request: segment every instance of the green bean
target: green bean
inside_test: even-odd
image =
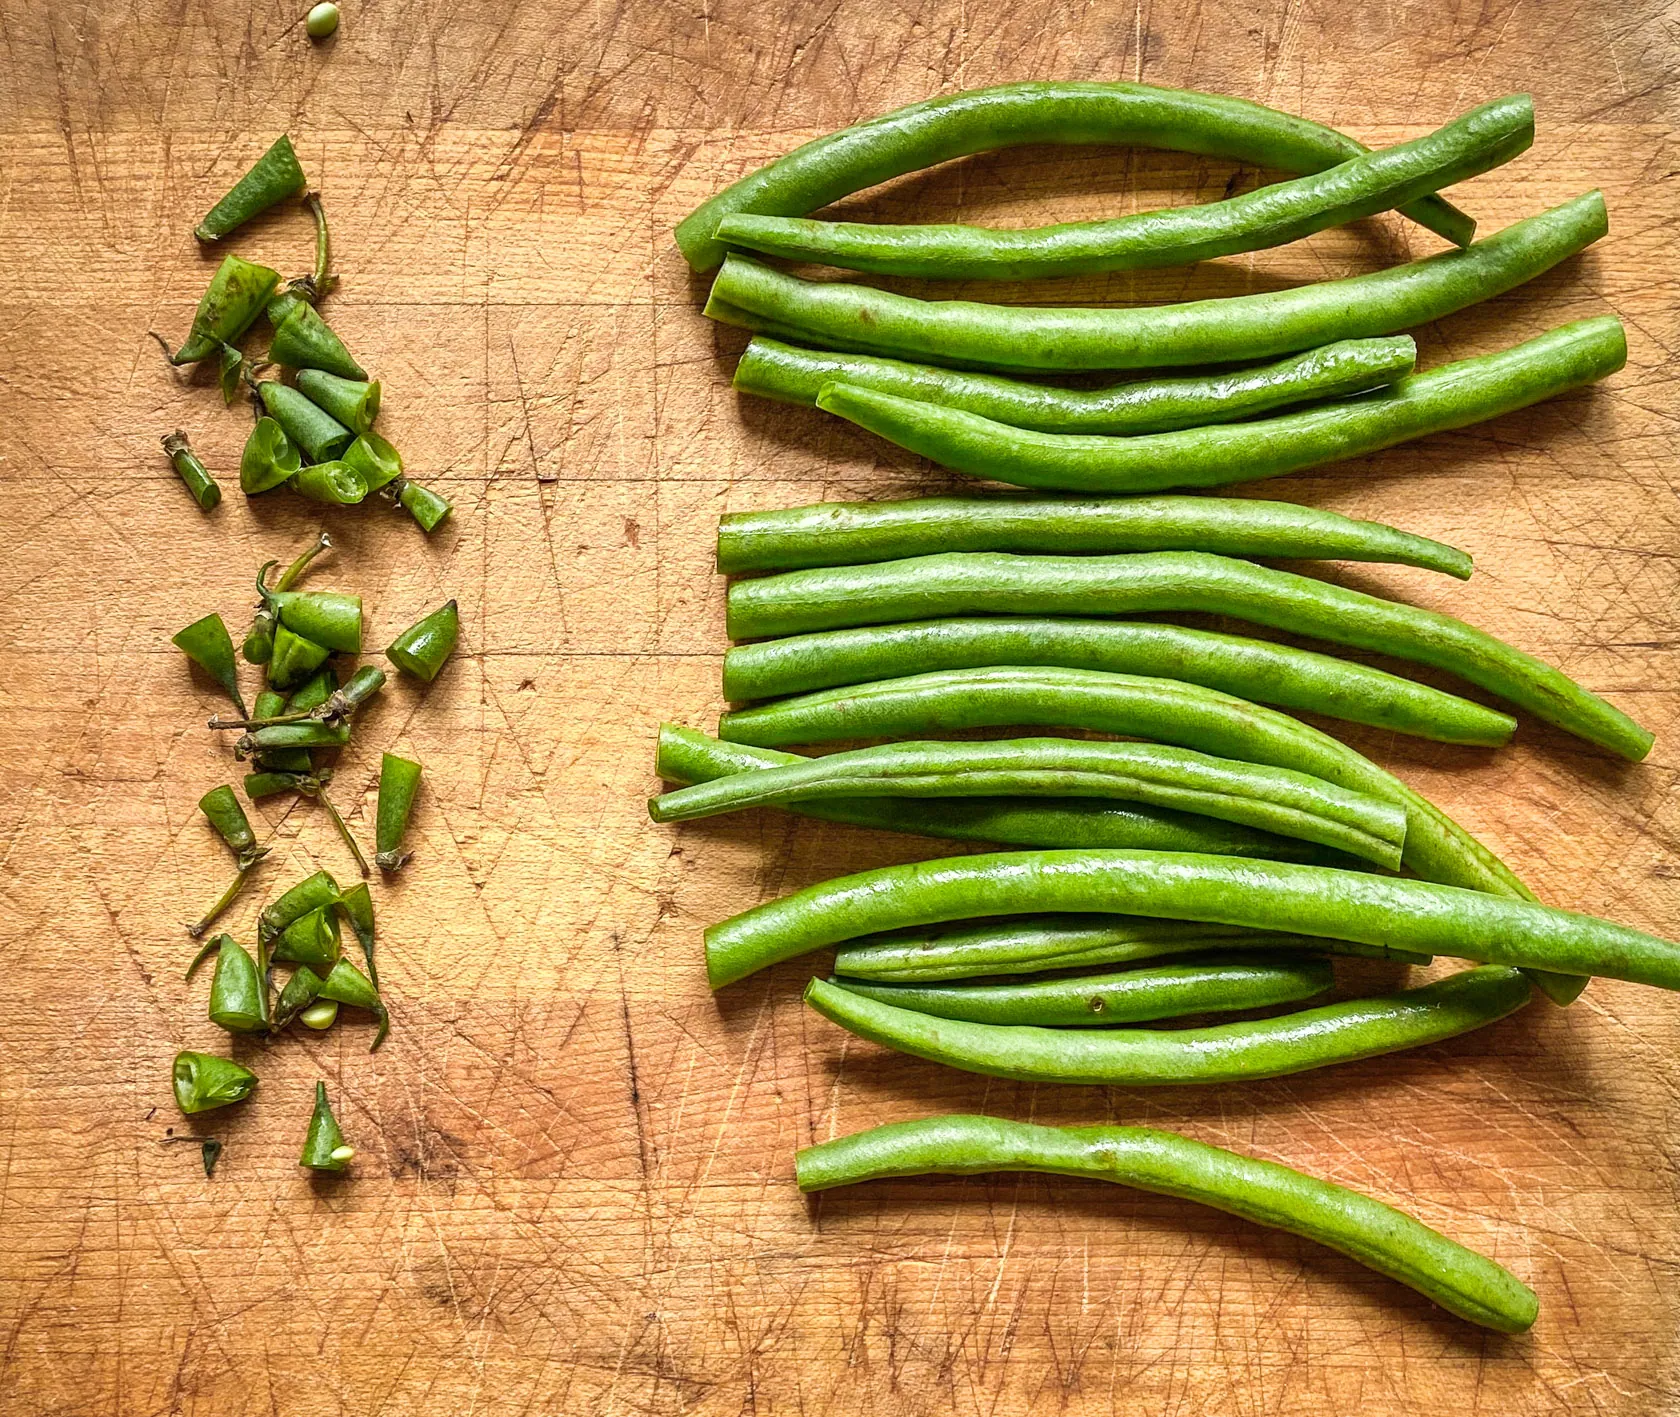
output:
[[[1113,219],[1009,230],[960,225],[888,225],[747,214],[725,215],[714,238],[727,247],[873,273],[934,278],[1023,280],[1179,265],[1282,245],[1313,233],[1390,210],[1502,164],[1527,149],[1533,141],[1533,107],[1528,95],[1514,95],[1485,104],[1429,135],[1404,144],[1355,156],[1331,168],[1216,202],[1137,213]]]
[[[847,978],[904,983],[933,983],[979,976],[1134,963],[1156,957],[1218,949],[1296,949],[1375,958],[1408,965],[1428,966],[1434,956],[1389,947],[1250,931],[1233,927],[1108,915],[1019,916],[977,924],[970,922],[852,940],[835,951],[834,972]]]
[[[814,407],[820,390],[829,383],[842,383],[974,413],[1009,425],[1048,432],[1134,435],[1233,422],[1291,405],[1348,396],[1383,386],[1414,369],[1416,349],[1410,335],[1339,341],[1267,364],[1230,371],[1137,380],[1097,389],[1070,389],[868,355],[806,349],[761,336],[753,337],[737,364],[733,381],[736,390],[784,402]]]
[[[1194,552],[1162,552],[1099,557],[1016,556],[1002,553],[951,553],[862,566],[797,571],[733,584],[728,591],[728,631],[732,638],[750,638],[953,615],[984,614],[1114,615],[1156,612],[1200,612],[1221,614],[1445,669],[1585,740],[1638,762],[1649,753],[1654,735],[1557,669],[1453,617],[1247,562]]]
[[[907,1011],[986,1025],[1050,1027],[1088,1027],[1153,1021],[1203,1013],[1236,1011],[1301,1001],[1326,992],[1334,982],[1329,962],[1308,957],[1228,955],[1203,957],[1194,961],[1111,973],[1019,982],[930,986],[900,983],[876,984],[829,980],[852,994]]]
[[[1062,738],[1032,738],[969,743],[916,742],[888,744],[725,777],[668,793],[649,802],[650,817],[657,822],[684,821],[761,804],[832,797],[994,797],[998,796],[1111,797],[1198,814],[1315,842],[1398,870],[1406,825],[1405,811],[1391,801],[1343,789],[1319,778],[1292,770],[1222,759],[1180,748],[1138,743],[1086,742]]]
[[[1492,966],[1461,971],[1444,979],[1388,996],[1343,1001],[1267,1019],[1174,1030],[1120,1029],[1093,1031],[969,1022],[896,1007],[837,983],[811,979],[804,998],[820,1014],[859,1036],[911,1055],[971,1072],[1023,1081],[1095,1085],[1147,1086],[1224,1083],[1287,1075],[1436,1043],[1507,1016],[1531,1001],[1530,982],[1515,969]]]
[[[710,270],[726,255],[715,234],[722,219],[736,213],[800,216],[897,176],[966,155],[1027,144],[1132,145],[1186,152],[1295,173],[1319,172],[1368,151],[1355,140],[1331,128],[1241,99],[1134,84],[1060,82],[1011,84],[932,98],[818,138],[743,178],[704,202],[676,227],[676,243],[694,270]],[[1403,208],[1407,215],[1459,245],[1470,242],[1475,222],[1439,196],[1423,197]]]
[[[1215,689],[1254,702],[1376,726],[1439,741],[1494,746],[1507,743],[1516,725],[1510,716],[1437,689],[1368,666],[1272,642],[1158,623],[1060,618],[980,617],[921,621],[829,631],[731,647],[724,656],[724,696],[736,702],[887,679],[910,668],[926,671],[1008,665],[1069,667],[1174,679]]]
[[[1127,369],[1257,360],[1344,339],[1388,334],[1436,319],[1520,285],[1607,234],[1607,216],[1602,195],[1596,191],[1507,228],[1474,246],[1375,273],[1284,290],[1165,306],[1127,309],[1005,306],[959,301],[929,302],[849,283],[803,281],[749,258],[729,255],[714,283],[705,311],[715,319],[825,347],[1005,370]]]
[[[1469,554],[1457,548],[1391,527],[1293,503],[1207,496],[1158,496],[1127,498],[1004,497],[932,497],[868,503],[822,503],[796,508],[726,514],[719,520],[716,569],[725,574],[810,568],[887,561],[940,552],[981,551],[1059,554],[1194,550],[1247,558],[1272,557],[1405,563],[1468,580],[1474,568]]]
[[[1088,799],[1070,799],[1052,804],[1027,798],[915,800],[857,798],[778,804],[799,815],[873,828],[950,839],[1043,848],[1120,847],[1340,863],[1348,859],[1301,841],[1185,813]],[[661,778],[681,783],[710,781],[718,777],[807,761],[797,755],[717,740],[670,723],[660,727],[656,767]]]
[[[1289,412],[1251,422],[1124,438],[1025,430],[955,409],[843,384],[824,385],[816,405],[955,471],[1023,486],[1097,493],[1132,493],[1187,486],[1223,486],[1279,476],[1384,449],[1413,438],[1485,421],[1608,376],[1626,364],[1625,333],[1617,317],[1608,316],[1561,326],[1515,347],[1416,374],[1355,400]]]
[[[1167,1132],[1135,1127],[1046,1127],[981,1116],[952,1115],[886,1125],[800,1150],[796,1159],[796,1183],[806,1192],[890,1177],[926,1174],[971,1175],[995,1170],[1026,1171],[1107,1181],[1191,1201],[1320,1243],[1413,1289],[1459,1317],[1503,1333],[1523,1333],[1533,1325],[1539,1307],[1534,1293],[1507,1270],[1382,1202],[1278,1164],[1255,1159]]]
[[[1498,964],[1620,979],[1680,990],[1680,945],[1599,919],[1452,886],[1300,864],[1183,854],[1128,851],[1048,851],[977,855],[877,869],[820,884],[740,914],[706,931],[708,974],[717,988],[767,965],[864,934],[979,916],[1050,912],[1104,912],[1198,921],[1380,944]]]
[[[307,182],[288,136],[283,133],[219,201],[194,229],[195,238],[204,242],[213,242],[227,235],[253,217],[281,201],[304,192]]]

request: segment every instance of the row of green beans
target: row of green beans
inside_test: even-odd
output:
[[[1457,743],[1498,747],[1516,727],[1511,715],[1383,670],[1236,634],[1111,617],[1182,612],[1219,615],[1440,669],[1635,762],[1652,747],[1648,731],[1555,668],[1457,619],[1232,558],[1324,558],[1403,563],[1468,578],[1468,555],[1398,529],[1277,503],[1137,494],[1272,478],[1476,423],[1604,378],[1626,362],[1626,333],[1614,317],[1579,321],[1502,351],[1414,373],[1415,345],[1400,332],[1516,287],[1600,239],[1609,223],[1596,191],[1472,244],[1474,225],[1438,189],[1509,160],[1533,142],[1533,107],[1523,95],[1493,101],[1412,142],[1372,153],[1334,131],[1236,100],[1122,84],[1013,85],[931,100],[809,143],[711,198],[677,227],[677,243],[696,270],[718,269],[705,313],[754,332],[734,374],[740,391],[825,410],[965,476],[1083,497],[931,498],[735,514],[719,526],[719,570],[768,573],[729,589],[727,654],[718,740],[667,724],[659,730],[659,775],[680,786],[649,803],[655,820],[678,822],[759,805],[899,832],[1045,848],[893,866],[813,886],[715,925],[705,933],[712,987],[831,945],[835,977],[810,980],[806,1002],[855,1035],[972,1072],[1033,1082],[1158,1085],[1272,1077],[1436,1042],[1510,1015],[1540,991],[1568,1004],[1593,973],[1680,989],[1680,946],[1605,921],[1549,909],[1479,840],[1370,760],[1280,708]],[[1518,1333],[1534,1322],[1535,1295],[1506,1271],[1380,1203],[1266,1163],[1141,1128],[1047,1129],[970,1116],[889,1126],[804,1150],[796,1166],[807,1191],[885,1176],[1017,1168],[1105,1178],[1190,1198],[1324,1241],[1485,1326]],[[1126,142],[1258,162],[1300,176],[1224,202],[1025,230],[807,220],[823,204],[950,157],[1037,141]],[[1128,310],[924,300],[856,284],[800,280],[742,251],[918,279],[1030,279],[1179,264],[1263,248],[1395,207],[1464,248],[1373,274],[1255,295]],[[1165,1031],[1136,1024],[1315,1001],[1332,983],[1325,952],[1427,965],[1438,952],[1478,966],[1393,994]],[[1237,364],[1086,389],[1010,376]],[[943,735],[1026,726],[1105,735],[951,742]],[[864,743],[808,758],[783,748]]]

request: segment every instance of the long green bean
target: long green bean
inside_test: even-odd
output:
[[[1110,219],[1006,230],[966,225],[901,225],[824,221],[743,213],[723,217],[714,238],[727,247],[873,273],[933,278],[1019,280],[1178,265],[1282,245],[1308,235],[1401,206],[1501,164],[1526,150],[1533,141],[1533,107],[1528,95],[1513,95],[1482,105],[1424,138],[1352,157],[1334,167],[1212,203],[1148,211]]]
[[[891,178],[962,156],[1025,144],[1130,145],[1186,152],[1295,173],[1320,172],[1369,150],[1334,129],[1241,99],[1127,83],[1052,82],[1011,84],[932,98],[821,137],[746,176],[701,204],[675,228],[676,242],[693,269],[710,270],[726,255],[715,234],[724,217],[738,213],[799,216]],[[1405,214],[1457,244],[1469,243],[1475,222],[1437,195],[1408,204]]]
[[[1063,738],[1035,738],[973,743],[921,742],[887,744],[724,777],[668,793],[649,802],[650,817],[659,822],[683,821],[757,805],[835,797],[1110,797],[1197,814],[1319,843],[1397,870],[1406,828],[1405,811],[1392,801],[1341,788],[1303,772],[1214,757],[1186,749],[1141,743],[1085,742]]]
[[[1194,550],[1240,557],[1340,559],[1413,565],[1468,580],[1473,569],[1470,556],[1457,548],[1391,527],[1293,503],[1207,496],[1158,496],[1127,498],[1008,497],[932,497],[868,503],[822,503],[796,508],[725,514],[719,521],[716,568],[723,573],[787,570],[886,561],[939,552],[978,551],[1061,554]]]
[[[1087,974],[1053,979],[976,984],[863,983],[849,980],[829,980],[853,994],[897,1008],[943,1018],[997,1026],[1090,1027],[1146,1022],[1189,1015],[1261,1008],[1308,999],[1327,991],[1334,982],[1329,962],[1308,957],[1240,955],[1203,956],[1196,960],[1102,974]]]
[[[1176,679],[1288,710],[1318,714],[1446,742],[1498,746],[1508,741],[1516,725],[1510,716],[1437,689],[1368,666],[1272,642],[1158,623],[1064,618],[978,617],[921,621],[829,631],[734,646],[724,654],[724,697],[740,702],[885,679],[907,672],[1004,666],[1058,666]]]
[[[1137,963],[1154,958],[1217,949],[1294,949],[1375,958],[1408,965],[1427,966],[1434,957],[1387,946],[1256,932],[1233,927],[1110,915],[1018,916],[980,923],[964,922],[847,941],[835,951],[834,972],[846,978],[897,983],[935,983],[983,976]]]
[[[1654,735],[1552,666],[1452,617],[1240,560],[1192,552],[1162,552],[1100,557],[1015,556],[1003,553],[952,553],[860,566],[804,570],[734,583],[728,591],[728,628],[732,638],[751,638],[952,615],[987,614],[1114,615],[1153,612],[1200,612],[1220,614],[1418,662],[1456,674],[1567,731],[1637,762],[1649,753]]]
[[[751,340],[736,366],[733,382],[738,391],[813,408],[824,385],[842,383],[962,410],[1018,427],[1058,433],[1133,435],[1233,422],[1297,404],[1344,397],[1381,387],[1412,371],[1416,355],[1415,341],[1404,335],[1340,341],[1265,364],[1232,371],[1139,379],[1098,389],[1071,389],[869,355],[805,349],[760,335]]]
[[[1438,1042],[1505,1017],[1531,1001],[1531,983],[1516,969],[1495,966],[1472,969],[1394,995],[1343,1001],[1267,1019],[1174,1030],[1139,1029],[1081,1030],[970,1022],[894,1006],[840,984],[811,979],[804,998],[819,1013],[859,1036],[911,1055],[977,1073],[1022,1081],[1131,1086],[1225,1083],[1279,1076],[1350,1062]]]
[[[1183,854],[1127,851],[1051,851],[977,855],[882,868],[826,882],[763,904],[706,931],[708,974],[718,988],[768,965],[864,934],[980,916],[1046,912],[1112,912],[1295,932],[1576,975],[1596,975],[1680,990],[1680,945],[1612,923],[1519,900],[1440,884],[1308,865]]]
[[[714,282],[705,310],[711,317],[765,333],[832,348],[1004,370],[1057,370],[1149,368],[1257,360],[1344,339],[1385,335],[1431,321],[1520,285],[1607,234],[1608,221],[1602,195],[1595,191],[1524,221],[1470,247],[1375,273],[1284,290],[1165,306],[1127,309],[1005,306],[959,301],[928,302],[850,283],[804,281],[744,256],[729,255]]]
[[[857,798],[778,804],[789,811],[812,818],[939,838],[1041,848],[1103,847],[1186,851],[1249,857],[1341,863],[1349,859],[1300,841],[1188,813],[1092,799],[1048,800],[1023,798],[919,800],[884,798]],[[660,727],[656,769],[662,778],[680,783],[703,782],[725,776],[808,761],[798,755],[719,740],[670,724]]]
[[[1409,376],[1355,400],[1287,412],[1256,421],[1121,438],[1025,430],[957,409],[845,384],[824,385],[816,405],[955,471],[1026,487],[1109,494],[1146,492],[1175,487],[1224,486],[1275,477],[1389,448],[1407,440],[1482,422],[1606,377],[1626,364],[1625,331],[1616,316],[1606,316],[1562,326],[1517,346]]]
[[[1497,1263],[1447,1238],[1408,1215],[1374,1199],[1288,1168],[1154,1129],[1109,1126],[1052,1128],[981,1116],[952,1115],[886,1125],[802,1149],[795,1160],[799,1189],[808,1192],[865,1181],[929,1173],[967,1175],[999,1170],[1035,1172],[1105,1181],[1195,1202],[1320,1243],[1411,1288],[1463,1319],[1503,1333],[1524,1333],[1535,1321],[1539,1306],[1533,1291]]]

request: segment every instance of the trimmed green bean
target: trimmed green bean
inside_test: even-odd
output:
[[[1001,796],[1112,797],[1201,815],[1311,841],[1398,870],[1406,826],[1405,812],[1391,801],[1344,789],[1306,773],[1214,757],[1181,748],[1139,743],[1085,742],[1062,738],[1031,738],[969,743],[919,742],[887,744],[719,778],[650,800],[649,815],[657,822],[683,821],[763,804],[837,797],[992,797]]]
[[[1127,369],[1258,360],[1343,339],[1385,335],[1434,320],[1520,285],[1605,235],[1609,226],[1602,195],[1594,191],[1545,213],[1526,219],[1473,246],[1375,273],[1278,291],[1146,308],[1088,308],[1005,306],[959,301],[929,302],[849,283],[804,281],[749,258],[730,255],[716,279],[705,312],[716,319],[809,344],[951,364],[1010,370]]]
[[[1050,851],[976,855],[883,868],[825,882],[738,915],[706,931],[708,974],[717,988],[773,963],[869,933],[981,916],[1049,912],[1108,912],[1232,925],[1380,944],[1498,964],[1620,979],[1680,990],[1680,945],[1608,921],[1458,887],[1317,866],[1186,854],[1127,851]]]
[[[1314,558],[1406,564],[1468,580],[1474,567],[1470,556],[1458,548],[1378,523],[1355,520],[1330,511],[1284,502],[1205,496],[1158,496],[1127,498],[1078,498],[1009,495],[990,497],[932,497],[868,503],[822,503],[794,508],[726,514],[719,520],[716,569],[725,574],[862,564],[951,551],[1063,554],[1193,550],[1246,558]]]
[[[279,424],[289,439],[299,447],[312,464],[334,461],[349,445],[354,435],[327,412],[314,404],[299,390],[275,380],[265,380],[256,384],[256,391],[269,415]]]
[[[939,838],[1041,848],[1106,847],[1185,851],[1272,859],[1346,861],[1305,842],[1185,813],[1089,799],[1052,802],[1024,798],[915,800],[857,798],[784,804],[787,811],[818,819]],[[681,783],[710,781],[718,777],[807,761],[798,755],[720,740],[670,724],[660,727],[656,767],[661,778]]]
[[[1423,138],[1353,157],[1334,167],[1212,203],[1155,210],[1111,219],[1007,230],[966,225],[903,225],[824,221],[743,213],[723,217],[714,239],[730,248],[873,273],[945,279],[1025,280],[1181,265],[1280,245],[1400,206],[1502,164],[1529,148],[1533,139],[1533,107],[1528,95],[1513,95],[1482,105]]]
[[[1174,1030],[1139,1029],[1075,1030],[969,1022],[898,1008],[834,982],[811,979],[804,1000],[825,1017],[858,1036],[911,1055],[971,1072],[1023,1081],[1095,1085],[1149,1086],[1225,1083],[1286,1075],[1360,1060],[1442,1041],[1507,1016],[1531,1001],[1531,983],[1516,969],[1493,966],[1472,969],[1393,995],[1343,1001],[1267,1019]]]
[[[251,218],[281,201],[304,192],[307,182],[288,136],[283,133],[218,201],[194,230],[195,237],[202,242],[213,242],[229,234]]]
[[[903,1010],[944,1018],[997,1026],[1088,1027],[1145,1022],[1205,1013],[1238,1011],[1301,1001],[1326,992],[1334,982],[1329,963],[1308,957],[1223,955],[1201,957],[1195,961],[1102,974],[1000,983],[929,986],[920,984],[829,981],[853,994]]]
[[[1242,99],[1128,83],[1051,82],[1011,84],[941,96],[901,108],[805,144],[710,197],[676,227],[676,243],[694,270],[712,270],[727,253],[715,236],[721,220],[733,214],[800,216],[891,178],[963,156],[1027,144],[1139,146],[1191,153],[1295,173],[1319,172],[1370,150],[1334,129]],[[1405,214],[1457,244],[1469,244],[1475,221],[1437,195],[1407,204]]]
[[[1296,949],[1375,958],[1415,966],[1429,966],[1434,956],[1389,947],[1250,931],[1233,927],[1119,916],[1073,915],[1021,916],[977,924],[970,922],[849,941],[835,950],[834,973],[853,979],[906,983],[934,983],[994,974],[1011,975],[1046,970],[1128,964],[1163,956],[1222,949]]]
[[[752,638],[951,615],[1194,612],[1221,614],[1445,669],[1579,737],[1639,762],[1655,741],[1651,732],[1550,665],[1453,617],[1248,562],[1194,552],[1163,552],[1100,557],[1015,556],[1003,553],[951,553],[862,566],[805,570],[734,583],[728,590],[728,633],[734,638]]]
[[[1026,1171],[1106,1181],[1191,1201],[1315,1241],[1413,1289],[1460,1318],[1503,1333],[1523,1333],[1533,1325],[1539,1308],[1534,1292],[1497,1263],[1450,1240],[1409,1215],[1372,1198],[1284,1167],[1154,1129],[1108,1126],[1052,1128],[981,1116],[954,1115],[886,1125],[800,1150],[796,1158],[796,1182],[805,1193],[880,1178],[927,1174],[969,1175],[998,1170]]]
[[[812,408],[825,384],[841,383],[958,409],[1021,428],[1060,433],[1134,435],[1233,422],[1295,404],[1349,396],[1386,385],[1415,368],[1416,345],[1409,335],[1336,342],[1270,363],[1227,372],[1144,379],[1098,389],[1070,389],[868,355],[805,349],[760,335],[753,338],[737,363],[732,384],[739,391]]]
[[[904,673],[997,666],[1058,666],[1174,679],[1211,688],[1254,702],[1376,726],[1439,741],[1498,747],[1508,741],[1517,724],[1510,716],[1443,691],[1365,665],[1272,642],[1158,623],[1058,618],[982,617],[921,621],[820,632],[731,647],[724,656],[723,694],[735,702],[888,679]]]
[[[1523,344],[1407,377],[1356,400],[1293,411],[1251,422],[1124,438],[1025,430],[955,409],[843,384],[824,385],[816,405],[957,472],[1027,487],[1091,493],[1138,493],[1178,487],[1224,486],[1280,476],[1385,449],[1414,438],[1479,423],[1604,378],[1626,363],[1626,335],[1618,318],[1607,316],[1561,326]]]

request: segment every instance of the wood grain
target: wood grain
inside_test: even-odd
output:
[[[1530,155],[1461,189],[1487,230],[1598,184],[1612,206],[1612,237],[1533,285],[1419,333],[1426,362],[1505,345],[1560,321],[1614,309],[1630,326],[1630,367],[1597,391],[1264,489],[1458,541],[1479,558],[1468,587],[1400,568],[1313,570],[1455,612],[1557,662],[1659,732],[1649,763],[1621,766],[1531,724],[1500,754],[1350,735],[1490,840],[1550,901],[1680,933],[1674,372],[1677,22],[1658,0],[1094,5],[623,0],[580,6],[506,0],[349,3],[336,41],[311,48],[296,4],[0,4],[0,485],[0,821],[7,976],[0,998],[0,1409],[9,1414],[987,1412],[1666,1414],[1680,1408],[1680,1017],[1673,999],[1615,983],[1421,1053],[1251,1087],[1153,1091],[1029,1088],[944,1071],[854,1042],[800,1007],[798,962],[709,997],[698,931],[757,900],[843,870],[942,853],[936,845],[759,813],[670,831],[643,819],[658,720],[712,724],[724,616],[708,543],[721,510],[951,486],[928,466],[819,415],[738,401],[726,384],[740,335],[707,324],[668,227],[716,186],[817,132],[935,92],[1025,77],[1130,78],[1241,93],[1390,143],[1511,89],[1535,93],[1540,134]],[[411,872],[377,894],[392,1040],[370,1058],[362,1026],[250,1048],[263,1084],[243,1112],[183,1124],[165,1085],[177,1046],[224,1047],[186,986],[180,920],[220,889],[228,863],[193,808],[233,767],[199,725],[217,701],[167,644],[173,629],[210,609],[240,615],[256,563],[302,544],[320,520],[341,547],[319,579],[365,595],[374,646],[448,594],[462,602],[463,649],[429,690],[398,683],[367,714],[338,780],[353,826],[370,836],[378,751],[391,746],[427,763]],[[246,424],[201,383],[163,370],[146,330],[182,331],[209,269],[187,232],[214,195],[282,128],[327,196],[344,280],[329,317],[386,383],[385,430],[458,509],[430,543],[379,507],[317,516],[283,496],[198,515],[158,454],[157,436],[180,424],[215,468],[233,469]],[[1081,1183],[1012,1177],[894,1183],[803,1201],[790,1180],[797,1145],[942,1109],[1167,1125],[1371,1191],[1510,1265],[1540,1292],[1541,1322],[1522,1340],[1479,1334],[1338,1257],[1177,1203]],[[890,219],[1036,221],[1213,197],[1258,175],[1165,154],[1026,150],[903,180],[851,208]],[[1378,267],[1437,247],[1389,216],[1249,259],[1061,284],[1036,298],[1130,301],[1243,291]],[[349,865],[317,813],[267,807],[279,849],[235,921],[315,864]],[[359,1153],[353,1180],[311,1182],[294,1164],[318,1076]],[[302,270],[308,219],[292,210],[259,221],[234,248]],[[228,1142],[213,1182],[167,1132]],[[1395,976],[1363,965],[1346,983],[1380,989]]]

